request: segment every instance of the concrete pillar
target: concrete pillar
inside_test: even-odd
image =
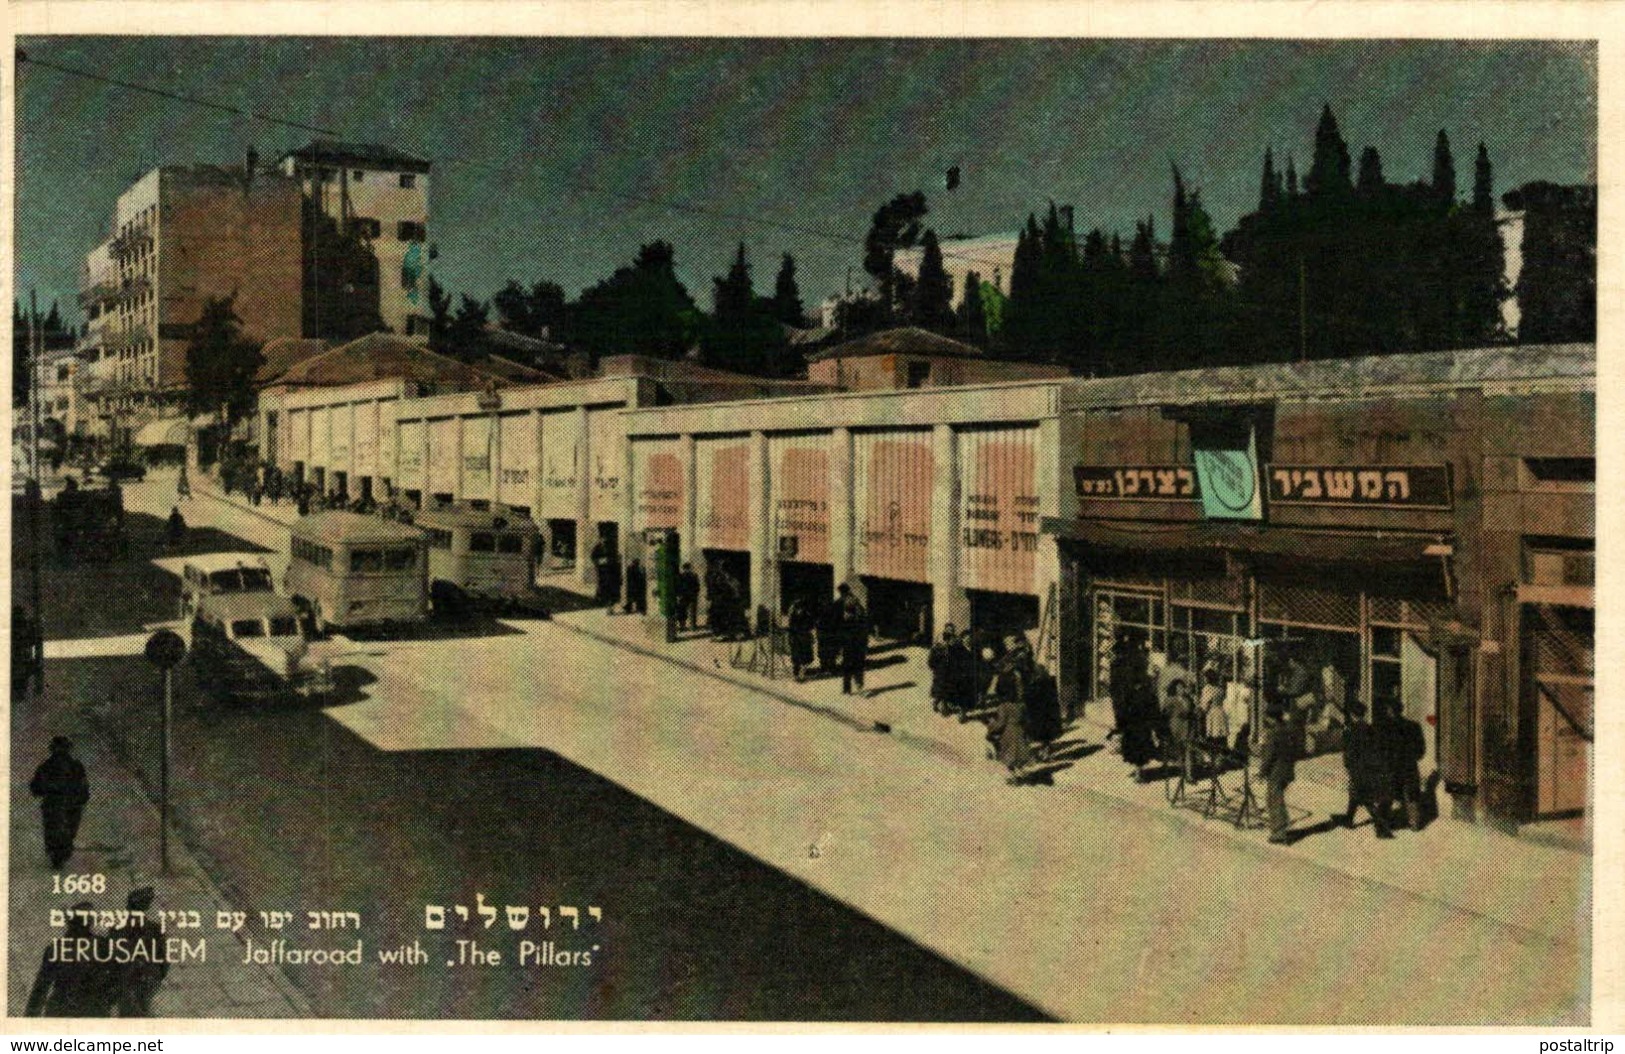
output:
[[[749,527],[751,617],[754,625],[755,608],[766,604],[772,612],[778,584],[776,580],[777,568],[774,558],[777,542],[771,517],[769,487],[770,464],[767,437],[764,431],[752,431],[750,439],[749,482]]]
[[[579,440],[580,461],[577,466],[576,549],[575,581],[582,586],[590,588],[595,585],[595,571],[589,558],[597,528],[592,524],[590,513],[592,452],[590,448],[590,435],[586,406],[578,406],[575,411]]]
[[[543,527],[542,506],[544,467],[542,412],[539,407],[530,411],[533,429],[533,454],[530,484],[530,501],[532,521]],[[550,568],[551,553],[548,558]]]
[[[432,491],[430,473],[430,424],[426,416],[423,420],[421,447],[421,460],[420,505],[424,508],[430,507],[432,503]]]
[[[838,586],[855,578],[855,485],[853,436],[850,428],[840,427],[833,430],[830,444],[829,529],[829,543],[834,582]]]
[[[466,466],[466,452],[464,448],[464,416],[458,415],[454,417],[455,426],[453,429],[455,458],[453,478],[453,501],[460,503],[465,499],[464,477]]]
[[[950,623],[963,627],[969,621],[968,601],[960,584],[960,531],[959,518],[962,491],[957,441],[952,425],[936,424],[932,432],[933,467],[930,546],[928,554],[928,574],[932,590],[932,640],[940,637],[943,627]]]
[[[706,577],[699,545],[698,526],[697,444],[692,434],[681,436],[680,446],[683,469],[683,500],[679,546],[682,560],[692,562],[702,578],[702,591]]]
[[[490,457],[488,468],[488,477],[490,481],[490,496],[493,510],[501,503],[502,489],[501,463],[502,439],[502,417],[496,411],[489,414],[492,440],[488,449]]]

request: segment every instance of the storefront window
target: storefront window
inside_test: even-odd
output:
[[[1278,699],[1299,709],[1304,723],[1308,750],[1311,755],[1341,751],[1348,704],[1361,698],[1361,648],[1358,628],[1342,631],[1276,623],[1260,623],[1260,637],[1266,641],[1264,661],[1266,701]],[[1296,662],[1306,676],[1296,676],[1290,668]],[[1289,688],[1295,677],[1302,692]]]
[[[1096,590],[1095,595],[1094,630],[1095,634],[1094,665],[1097,698],[1106,698],[1110,692],[1110,669],[1117,637],[1121,633],[1127,633],[1137,648],[1149,646],[1152,651],[1166,649],[1165,603],[1161,597],[1145,594]]]

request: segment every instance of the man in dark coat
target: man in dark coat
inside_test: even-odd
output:
[[[625,575],[626,593],[624,611],[628,613],[647,614],[647,575],[639,560],[635,558],[628,564]]]
[[[72,754],[72,743],[67,737],[57,736],[51,741],[50,754],[38,767],[30,783],[31,793],[40,800],[45,848],[53,869],[60,870],[73,855],[75,839],[89,795],[88,780],[83,766]]]
[[[817,620],[812,601],[807,596],[797,596],[792,602],[787,613],[788,640],[793,676],[798,681],[802,680],[806,669],[813,663],[813,641]]]
[[[1403,802],[1409,827],[1413,832],[1422,830],[1422,792],[1419,766],[1426,753],[1425,735],[1419,723],[1405,717],[1397,700],[1390,698],[1377,704],[1379,713],[1385,715],[1377,737],[1391,769],[1392,795],[1396,802]]]
[[[952,711],[959,713],[961,721],[968,719],[964,716],[978,707],[978,691],[976,669],[976,658],[973,648],[973,632],[967,628],[957,638],[948,651],[949,673],[949,704]]]
[[[1057,688],[1053,676],[1037,662],[1031,646],[1024,634],[1013,634],[1007,641],[1007,658],[1020,670],[1024,685],[1023,704],[1023,719],[1024,729],[1030,741],[1037,745],[1037,756],[1046,761],[1053,742],[1061,735],[1063,726]]]
[[[842,627],[842,598],[838,596],[825,603],[819,613],[817,632],[817,647],[819,667],[824,674],[833,675],[840,663]]]
[[[950,713],[952,708],[950,700],[955,691],[952,681],[954,674],[951,652],[956,645],[958,635],[955,625],[949,623],[944,626],[942,639],[931,646],[927,660],[928,668],[931,672],[930,698],[935,712],[941,714]]]
[[[869,642],[870,624],[867,609],[844,582],[839,588],[841,598],[842,694],[851,694],[854,688],[860,694],[864,693],[864,678]]]
[[[1364,720],[1365,707],[1356,700],[1347,705],[1348,722],[1344,742],[1344,762],[1348,779],[1348,801],[1346,815],[1341,818],[1342,826],[1354,827],[1357,810],[1363,805],[1371,816],[1377,839],[1393,838],[1389,825],[1392,777],[1388,769],[1386,754],[1377,740],[1375,727]]]
[[[110,932],[109,937],[116,941],[123,941],[126,948],[133,950],[139,944],[147,954],[132,956],[131,961],[122,965],[117,992],[118,1013],[120,1017],[150,1017],[152,1000],[171,967],[165,956],[164,930],[147,915],[154,899],[154,891],[150,886],[132,891],[126,900],[130,915],[125,924]]]
[[[677,609],[677,623],[680,628],[689,629],[694,628],[700,591],[700,580],[690,563],[684,563],[677,577],[675,588],[675,597]]]
[[[111,1016],[117,980],[113,965],[106,961],[111,955],[107,937],[95,934],[89,923],[95,905],[87,901],[76,904],[70,909],[64,931],[48,945],[26,1003],[25,1016],[76,1018]],[[77,941],[91,942],[82,948]]]
[[[1273,843],[1283,844],[1292,841],[1289,834],[1290,818],[1285,802],[1286,788],[1295,780],[1295,765],[1301,754],[1296,737],[1296,726],[1289,711],[1279,707],[1273,707],[1265,714],[1264,735],[1259,757],[1260,775],[1266,784],[1266,804],[1271,832],[1268,840]]]

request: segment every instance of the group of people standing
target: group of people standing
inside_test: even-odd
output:
[[[808,676],[816,655],[818,669],[825,675],[841,674],[843,694],[862,693],[866,691],[864,683],[872,626],[868,610],[848,584],[841,583],[834,598],[824,604],[805,594],[793,598],[786,614],[789,650],[793,676],[799,681]]]
[[[1143,642],[1124,632],[1117,637],[1109,670],[1109,689],[1115,725],[1113,736],[1118,739],[1122,756],[1133,768],[1134,779],[1145,782],[1149,765],[1160,758],[1177,765],[1191,765],[1196,756],[1228,756],[1238,763],[1246,759],[1254,692],[1247,679],[1211,662],[1194,675],[1180,641],[1172,643],[1165,655],[1153,656]]]
[[[931,698],[935,712],[965,720],[990,707],[986,732],[992,756],[1010,771],[1009,783],[1025,783],[1033,766],[1048,760],[1053,745],[1065,728],[1057,684],[1053,674],[1038,661],[1024,633],[1011,633],[1001,642],[992,638],[978,650],[973,632],[947,624],[940,640],[932,646],[927,662],[931,673]]]

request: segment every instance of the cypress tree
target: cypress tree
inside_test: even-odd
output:
[[[1299,197],[1300,191],[1299,182],[1293,158],[1289,153],[1286,174],[1287,197],[1293,199]]]
[[[978,346],[985,346],[988,337],[987,322],[983,302],[982,284],[978,273],[973,270],[966,273],[963,289],[963,296],[957,312],[960,336],[967,341]]]
[[[1375,147],[1367,146],[1362,152],[1359,165],[1357,189],[1368,193],[1382,187],[1385,183],[1380,155]]]
[[[921,262],[913,295],[913,317],[916,325],[938,333],[947,333],[953,328],[954,316],[952,310],[952,282],[946,271],[937,237],[933,230],[927,230],[922,240]]]
[[[1305,182],[1305,190],[1310,197],[1344,197],[1352,188],[1350,177],[1350,156],[1330,106],[1325,104],[1316,132],[1313,161]]]
[[[782,324],[798,328],[805,324],[805,315],[795,274],[796,264],[793,255],[784,253],[775,285],[775,291],[772,303],[772,310],[775,318]]]
[[[1446,205],[1454,204],[1456,199],[1456,186],[1454,165],[1449,141],[1445,130],[1441,129],[1437,135],[1434,159],[1433,175],[1431,186],[1438,198]]]
[[[1258,209],[1260,213],[1270,212],[1279,204],[1281,193],[1280,183],[1274,165],[1272,149],[1267,147],[1265,152],[1260,183],[1260,195]]]
[[[1493,184],[1493,171],[1485,143],[1479,142],[1475,167],[1475,175],[1473,205],[1475,211],[1493,217],[1494,211]]]

